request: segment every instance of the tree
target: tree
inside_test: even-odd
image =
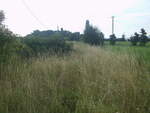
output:
[[[4,25],[3,25],[2,21],[3,22],[5,18],[4,12],[3,14],[3,11],[0,11],[0,64],[2,63],[6,63],[10,61],[12,57],[13,59],[15,55],[16,56],[21,56],[21,54],[19,54],[25,50],[25,45],[21,42],[21,38],[16,35],[12,32]]]
[[[87,31],[90,27],[90,23],[89,20],[86,20],[85,30],[86,29]]]
[[[110,35],[110,45],[115,45],[116,41],[116,37],[115,34],[111,34],[113,35]]]
[[[5,19],[5,16],[3,11],[1,9],[0,11],[0,25],[2,25],[2,23]]]
[[[97,29],[99,28],[94,27],[91,25],[90,24],[89,20],[86,20],[86,23],[84,33],[83,39],[84,41],[85,42],[92,45],[103,45],[104,43],[104,34],[99,30]]]
[[[141,34],[139,38],[139,41],[141,46],[145,46],[145,45],[148,41],[148,37],[146,36],[147,34],[145,30],[145,29],[142,28],[141,30]]]
[[[130,40],[133,46],[136,46],[139,40],[139,35],[136,31],[134,34],[134,36],[132,36],[131,35]]]
[[[69,38],[69,40],[74,41],[79,41],[80,39],[80,32],[75,32],[71,34]]]
[[[122,37],[122,41],[126,41],[125,36],[125,34],[123,34]]]

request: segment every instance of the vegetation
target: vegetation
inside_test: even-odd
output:
[[[150,113],[150,89],[149,85],[150,81],[150,58],[149,60],[150,52],[149,45],[146,46],[147,38],[145,30],[141,28],[141,35],[135,34],[135,36],[130,39],[133,45],[143,45],[141,46],[129,46],[129,43],[124,41],[125,36],[117,40],[114,34],[110,36],[110,44],[106,43],[102,48],[99,46],[104,45],[104,34],[96,28],[89,24],[89,21],[86,21],[86,25],[84,35],[77,32],[73,33],[61,29],[61,31],[39,31],[37,30],[25,37],[19,37],[13,33],[2,24],[5,18],[3,11],[0,11],[0,113]],[[80,42],[69,42],[72,41],[79,41],[82,40],[86,43]]]
[[[3,12],[1,10],[0,14],[0,18],[1,22],[0,27],[0,63],[4,63],[9,61],[12,58],[17,57],[30,58],[30,57],[49,54],[49,55],[61,53],[62,54],[70,52],[72,49],[72,44],[67,43],[64,38],[65,34],[63,35],[59,33],[55,32],[56,33],[51,33],[51,35],[49,36],[45,33],[43,33],[43,34],[38,31],[34,31],[34,33],[23,38],[24,37],[19,37],[11,32],[10,30],[5,27],[6,26],[1,23],[4,21],[5,17]],[[44,37],[41,37],[42,36]]]
[[[140,46],[145,46],[148,41],[148,37],[145,35],[147,34],[145,30],[142,28],[141,31],[141,35],[139,35],[136,31],[134,35],[135,36],[131,36],[130,40],[133,46],[135,46],[139,43]]]
[[[136,31],[134,35],[135,36],[131,36],[130,40],[133,46],[136,46],[139,40],[139,35]]]
[[[4,71],[0,71],[1,78],[0,79],[0,112],[5,113],[44,113],[106,113],[112,113],[116,112],[123,113],[148,113],[150,104],[150,91],[149,84],[150,80],[149,75],[149,71],[145,67],[144,62],[139,64],[138,60],[134,54],[130,55],[128,52],[124,53],[114,53],[109,50],[105,50],[100,48],[78,43],[74,45],[76,51],[69,56],[59,57],[55,56],[51,56],[45,59],[45,58],[34,59],[29,62],[18,61],[16,64],[15,62],[5,67],[1,65],[0,69]]]
[[[1,9],[0,11],[0,25],[2,25],[3,20],[4,22],[5,17],[4,13]]]
[[[145,46],[145,45],[148,41],[148,37],[145,35],[147,34],[145,30],[142,28],[141,30],[140,43],[141,46]]]
[[[97,29],[97,28],[92,26],[92,24],[91,26],[89,22],[87,19],[85,28],[84,33],[84,39],[83,39],[85,43],[87,43],[93,45],[103,45],[104,43],[104,34]]]
[[[69,31],[65,30],[64,31],[62,27],[60,32],[58,29],[57,31],[49,30],[45,31],[41,31],[37,30],[33,31],[33,33],[27,35],[26,37],[29,38],[35,38],[36,37],[41,38],[45,37],[49,38],[55,36],[53,35],[57,35],[57,38],[59,35],[59,38],[62,38],[69,41],[79,41],[80,39],[80,33],[79,32],[75,32],[73,33]]]
[[[11,59],[12,58],[19,55],[19,52],[22,52],[25,46],[23,46],[25,45],[21,43],[21,38],[18,37],[14,34],[1,23],[4,21],[5,17],[2,10],[1,12],[0,10],[0,63],[8,63]]]
[[[67,43],[63,38],[56,35],[54,35],[48,38],[26,38],[23,40],[26,45],[30,48],[31,52],[32,53],[28,53],[32,55],[29,56],[38,56],[43,54],[47,55],[46,54],[52,55],[53,54],[58,54],[62,53],[60,54],[66,53],[72,50],[72,45],[71,43]]]
[[[115,45],[116,41],[116,37],[115,34],[111,34],[113,35],[110,35],[110,45]]]

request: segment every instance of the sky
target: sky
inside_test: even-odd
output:
[[[115,16],[115,33],[119,38],[123,34],[124,34],[128,37],[134,34],[134,32],[140,32],[140,29],[143,28],[150,34],[150,0],[1,0],[0,3],[0,10],[3,10],[5,13],[6,19],[4,23],[10,30],[17,34],[24,36],[30,33],[34,30],[57,30],[57,25],[60,28],[74,32],[79,32],[83,33],[85,25],[85,21],[88,19],[92,25],[98,27],[105,35],[107,38],[111,33],[111,22],[112,22],[110,17]]]

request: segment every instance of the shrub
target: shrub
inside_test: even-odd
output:
[[[24,42],[30,49],[31,47],[31,52],[32,52],[31,54],[35,56],[47,53],[50,54],[61,54],[66,53],[72,50],[72,45],[68,43],[62,38],[59,38],[61,37],[54,35],[56,36],[54,36],[47,38],[41,38],[37,37],[31,38],[26,38],[25,37]]]
[[[18,55],[20,51],[23,51],[21,50],[25,47],[24,46],[21,42],[20,38],[16,36],[3,25],[1,25],[0,28],[0,63],[9,61],[11,58]]]

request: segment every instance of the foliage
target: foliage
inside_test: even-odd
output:
[[[134,36],[132,36],[131,35],[130,40],[133,46],[136,46],[139,41],[139,35],[136,31],[134,34]]]
[[[57,54],[66,53],[70,51],[71,51],[72,47],[72,45],[68,43],[66,43],[66,42],[62,37],[61,39],[59,34],[56,35],[56,34],[52,36],[48,38],[49,37],[38,38],[40,37],[26,38],[25,38],[23,42],[30,48],[31,48],[32,54],[33,55],[35,56],[43,54]]]
[[[31,34],[24,38],[20,37],[16,37],[18,36],[14,34],[7,28],[2,24],[3,20],[4,22],[5,16],[3,12],[4,11],[0,11],[0,63],[6,62],[10,60],[12,56],[13,57],[18,57],[29,58],[32,56],[37,56],[43,54],[60,54],[67,53],[72,50],[72,45],[67,43],[66,42],[63,37],[66,35],[67,35],[68,32],[63,31],[59,32],[55,31],[45,31],[41,32],[38,30],[35,31]]]
[[[121,38],[117,40],[122,41],[126,41],[125,36],[125,34],[123,34]]]
[[[130,38],[130,42],[131,40],[132,45],[136,46],[138,43],[139,41],[139,45],[144,46],[145,46],[148,41],[148,37],[145,35],[147,35],[146,31],[142,28],[141,30],[141,34],[138,34],[136,31],[133,37],[132,35]]]
[[[80,34],[80,32],[76,32],[72,33],[69,37],[68,40],[73,41],[79,41],[81,37]]]
[[[34,30],[36,31],[31,32],[33,33],[27,35],[26,37],[50,37],[50,36],[55,34],[57,32],[55,31],[50,30],[44,31]]]
[[[3,11],[1,9],[0,11],[0,25],[2,25],[2,23],[5,19],[5,16]]]
[[[83,38],[84,42],[85,42],[92,45],[103,45],[104,43],[104,35],[100,30],[99,32],[98,28],[94,27],[91,25],[90,25],[88,20],[87,19],[85,28],[84,33],[84,40]]]
[[[11,59],[12,58],[19,55],[22,51],[23,53],[23,49],[25,49],[25,45],[22,43],[21,42],[21,38],[16,36],[17,35],[15,35],[8,29],[3,25],[1,25],[0,28],[0,63],[5,63],[10,61]]]
[[[75,32],[73,33],[69,31],[65,30],[64,31],[62,27],[60,32],[59,30],[56,31],[51,30],[41,31],[37,30],[33,31],[33,33],[27,35],[26,37],[42,37],[40,38],[45,37],[49,38],[55,36],[53,35],[58,35],[58,33],[60,37],[66,39],[64,40],[73,41],[79,41],[80,39],[80,33],[79,32]]]
[[[115,45],[116,41],[116,37],[115,34],[111,34],[113,35],[110,35],[110,45]]]
[[[141,46],[145,46],[148,41],[148,37],[146,35],[148,34],[146,32],[142,27],[141,32],[141,36],[139,37],[139,41]]]

